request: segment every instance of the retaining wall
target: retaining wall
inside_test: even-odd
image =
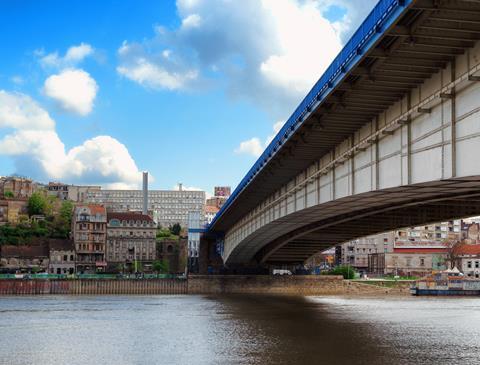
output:
[[[78,279],[74,280],[62,279],[34,279],[30,280],[16,279],[10,279],[0,280],[0,295],[46,295],[50,294],[71,295],[147,295],[170,294],[272,294],[297,295],[353,295],[357,296],[372,295],[401,295],[408,294],[408,286],[383,287],[378,285],[371,285],[359,282],[343,280],[342,276],[317,276],[313,275],[301,276],[222,276],[192,275],[187,279],[143,279],[139,280],[109,279]]]

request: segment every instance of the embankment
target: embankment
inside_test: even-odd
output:
[[[0,295],[47,295],[51,294],[70,295],[147,295],[170,294],[268,294],[291,295],[336,295],[359,296],[395,296],[408,294],[409,283],[389,283],[385,284],[381,282],[369,283],[343,280],[342,276],[317,276],[311,275],[301,276],[213,276],[192,275],[188,279],[144,279],[138,280],[128,279],[78,279],[74,280],[62,279],[35,279],[31,280],[15,279],[0,280]]]

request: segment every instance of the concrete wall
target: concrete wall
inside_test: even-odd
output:
[[[9,280],[0,280],[0,295],[41,295],[52,294],[75,295],[115,295],[119,294],[134,295],[178,294],[187,294],[187,281],[178,279],[153,279],[137,280],[97,279],[64,280],[60,279],[46,280],[40,279],[34,280],[13,279]]]
[[[204,295],[231,294],[264,294],[287,295],[350,295],[354,296],[385,295],[403,295],[408,294],[408,285],[389,287],[385,287],[344,280],[341,276],[212,276],[198,275],[189,277],[188,281],[179,279],[116,280],[101,279],[97,280],[64,280],[60,279],[46,280],[30,280],[14,279],[0,280],[0,296],[5,295],[136,295],[191,294]]]
[[[211,276],[197,275],[199,276],[190,276],[188,282],[188,294],[262,294],[297,295],[355,295],[360,296],[367,295],[396,295],[408,293],[408,285],[400,288],[387,288],[376,285],[372,285],[351,281],[343,280],[342,276],[320,276],[310,275],[302,276],[298,275],[290,276],[269,276],[265,275],[253,276],[223,276],[219,275]]]

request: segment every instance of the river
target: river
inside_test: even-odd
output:
[[[480,299],[462,298],[432,298],[366,299],[331,297],[305,297],[239,296],[218,297],[198,296],[105,296],[89,297],[59,296],[37,297],[0,297],[0,364],[16,365],[31,364],[106,364],[276,364],[383,364],[480,364]]]

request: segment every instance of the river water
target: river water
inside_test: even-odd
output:
[[[392,299],[360,299],[329,297],[305,297],[237,296],[212,297],[202,296],[102,296],[94,297],[51,296],[47,297],[0,297],[0,364],[16,365],[25,364],[117,364],[350,364],[480,364],[480,299],[437,299],[410,298]]]

